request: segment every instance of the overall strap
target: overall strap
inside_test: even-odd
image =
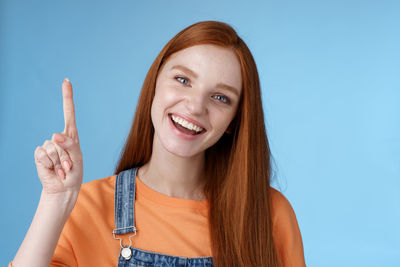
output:
[[[115,228],[113,231],[114,239],[116,234],[117,235],[132,233],[136,234],[136,230],[134,216],[135,190],[135,185],[137,168],[136,167],[123,171],[118,174],[116,178],[115,189]]]

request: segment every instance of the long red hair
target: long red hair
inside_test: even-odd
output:
[[[170,40],[161,51],[151,66],[144,81],[133,122],[115,172],[117,174],[122,171],[137,166],[142,166],[150,160],[152,149],[154,130],[151,120],[151,107],[155,92],[156,79],[161,66],[176,52],[194,45],[211,44],[231,49],[235,52],[241,65],[242,83],[242,94],[236,115],[230,126],[231,132],[223,135],[219,141],[205,152],[206,162],[206,184],[204,191],[206,197],[210,204],[209,218],[210,234],[214,266],[220,267],[231,266],[280,266],[279,259],[273,240],[270,199],[270,180],[271,174],[270,151],[264,121],[258,72],[251,52],[232,27],[225,23],[214,21],[203,21],[187,27]]]

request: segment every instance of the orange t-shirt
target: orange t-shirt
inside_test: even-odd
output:
[[[135,223],[137,230],[136,236],[132,237],[132,246],[140,249],[177,256],[192,257],[205,257],[212,256],[208,224],[208,202],[177,198],[168,196],[155,191],[136,178]],[[63,229],[52,260],[50,266],[116,266],[120,250],[120,241],[114,239],[112,232],[115,226],[114,221],[114,194],[116,175],[93,181],[82,185],[77,202]],[[285,266],[305,266],[302,240],[295,214],[288,200],[278,190],[272,189],[272,210],[274,238],[279,255]],[[121,235],[124,246],[129,244],[129,234]]]

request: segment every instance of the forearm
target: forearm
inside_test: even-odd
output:
[[[75,204],[79,192],[67,192],[62,195],[49,195],[42,192],[39,204],[30,227],[12,263],[13,267],[24,266],[41,266],[49,266],[52,257],[62,230]]]

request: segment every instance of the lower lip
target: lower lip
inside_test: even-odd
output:
[[[193,135],[189,135],[180,131],[180,130],[176,128],[172,120],[171,115],[168,115],[170,125],[173,131],[177,135],[183,139],[188,140],[194,140],[198,138],[203,135],[205,131],[204,131],[199,134]]]

